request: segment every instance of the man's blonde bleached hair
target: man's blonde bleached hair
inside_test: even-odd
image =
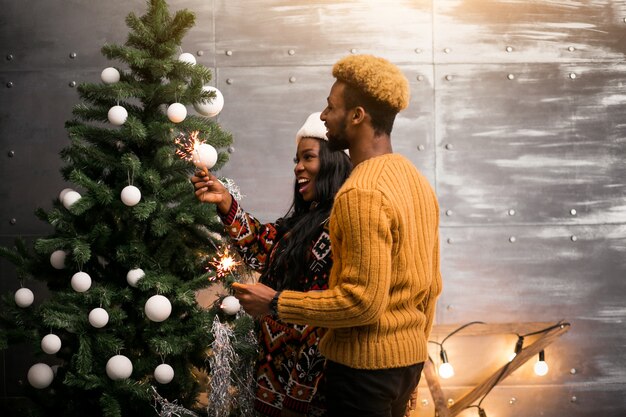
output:
[[[336,62],[333,67],[332,74],[336,79],[362,91],[367,95],[379,102],[388,106],[395,111],[398,112],[408,107],[410,95],[408,81],[398,67],[385,59],[371,55],[362,55],[350,55]]]

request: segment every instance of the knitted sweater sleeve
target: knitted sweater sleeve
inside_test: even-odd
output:
[[[256,271],[262,271],[268,259],[269,254],[278,236],[276,224],[272,223],[263,224],[250,214],[243,210],[239,204],[234,199],[228,214],[220,216],[227,232],[236,248],[242,257],[245,263],[252,269]]]
[[[350,188],[339,193],[336,198],[331,219],[333,257],[335,263],[330,276],[330,290],[304,293],[292,291],[283,291],[278,304],[279,317],[285,321],[300,324],[307,324],[329,328],[336,328],[360,326],[376,322],[384,312],[389,301],[389,288],[391,280],[391,258],[392,254],[391,211],[383,194],[379,191]]]

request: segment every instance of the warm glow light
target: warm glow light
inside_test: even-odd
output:
[[[539,360],[535,363],[534,367],[534,371],[536,375],[541,376],[545,376],[548,372],[549,368],[546,362],[545,361],[545,354],[542,350],[539,354]]]
[[[233,258],[230,254],[228,248],[225,248],[223,253],[218,253],[219,259],[215,258],[209,264],[216,268],[216,277],[213,279],[221,278],[234,270],[240,263]]]
[[[454,375],[454,371],[453,367],[450,363],[447,362],[443,363],[439,366],[439,376],[444,379],[446,379],[450,378]]]
[[[180,158],[187,161],[193,162],[197,161],[199,157],[197,149],[203,142],[202,140],[198,140],[199,131],[193,131],[188,136],[182,133],[175,139],[175,144],[177,148],[176,155]]]

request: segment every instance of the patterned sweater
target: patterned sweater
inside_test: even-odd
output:
[[[293,410],[303,414],[324,415],[324,406],[318,390],[326,361],[318,349],[319,341],[327,330],[314,326],[290,324],[281,321],[276,317],[266,316],[260,320],[258,332],[259,345],[260,349],[255,368],[256,376],[256,390],[255,409],[264,415],[280,417],[282,408]],[[263,224],[242,209],[234,199],[229,214],[221,217],[227,232],[248,266],[257,271],[266,271],[261,277],[261,282],[276,289],[276,281],[280,278],[267,273],[279,250],[283,236],[280,231],[279,222]],[[328,279],[332,261],[328,228],[328,220],[320,225],[319,235],[311,245],[308,266],[299,281],[298,291],[320,290],[328,288]]]
[[[424,176],[403,156],[396,154],[386,154],[365,161],[357,165],[336,196],[330,219],[330,231],[334,260],[329,283],[330,290],[306,293],[283,290],[278,302],[279,319],[292,323],[305,323],[330,328],[319,346],[327,359],[355,368],[366,369],[381,369],[407,366],[424,361],[428,358],[427,341],[434,318],[436,300],[442,289],[439,252],[439,210],[436,196]]]

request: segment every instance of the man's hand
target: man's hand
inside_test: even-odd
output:
[[[277,291],[263,284],[243,284],[235,282],[231,285],[234,291],[234,295],[239,301],[241,305],[247,313],[257,318],[265,316],[270,314],[270,303]]]

